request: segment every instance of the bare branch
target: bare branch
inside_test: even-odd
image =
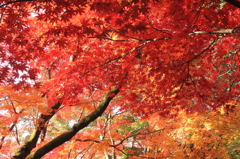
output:
[[[35,0],[18,0],[14,1],[10,1],[6,3],[0,5],[0,8],[6,6],[10,4],[21,2],[33,1]]]
[[[120,141],[120,142],[114,145],[108,145],[111,147],[116,147],[120,145],[126,140],[137,135],[145,135],[152,134],[157,132],[161,132],[165,129],[160,129],[158,130],[152,131],[145,133],[141,133],[139,132],[132,135],[130,135],[126,137],[121,140]]]
[[[215,31],[197,31],[190,34],[227,34],[240,33],[240,28],[235,28],[233,29],[222,29]]]
[[[239,8],[240,8],[240,2],[236,0],[224,0],[227,2]]]
[[[10,133],[16,125],[17,124],[18,118],[13,122],[13,123],[9,129]],[[2,137],[0,141],[0,151],[3,145],[4,139],[5,141],[5,136],[2,136]],[[21,114],[24,110],[23,108],[22,111],[21,109],[19,113],[16,114]]]
[[[32,153],[29,157],[29,159],[38,159],[45,155],[47,153],[51,151],[55,148],[61,145],[65,142],[70,140],[78,131],[84,128],[89,125],[92,121],[96,120],[99,116],[101,116],[106,109],[112,99],[118,94],[120,90],[115,88],[107,93],[105,95],[102,101],[97,108],[97,109],[87,116],[82,119],[71,128],[71,129],[55,138],[40,148],[34,153]]]
[[[13,159],[22,159],[27,157],[30,153],[32,149],[36,147],[37,142],[41,133],[44,129],[46,122],[50,120],[55,114],[57,109],[61,106],[61,103],[57,102],[52,108],[51,106],[51,110],[47,115],[45,114],[41,114],[38,120],[38,122],[35,130],[33,131],[29,141],[26,142],[15,154],[12,158]]]

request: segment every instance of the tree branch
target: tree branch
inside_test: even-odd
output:
[[[13,123],[9,129],[9,132],[11,132],[16,125],[18,121],[18,117]],[[0,151],[2,149],[3,143],[6,136],[2,136],[2,137],[0,141]],[[23,108],[22,111],[21,109],[19,113],[17,113],[15,110],[16,114],[20,114],[25,110]]]
[[[190,34],[227,34],[240,33],[240,28],[235,28],[233,29],[223,29],[215,31],[197,31]]]
[[[165,129],[163,128],[164,129],[154,130],[156,131],[151,131],[146,133],[142,133],[138,132],[132,135],[127,136],[121,140],[120,141],[119,143],[112,145],[108,145],[111,147],[116,147],[122,144],[123,144],[124,141],[132,137],[139,135],[146,135],[154,133],[163,131]]]
[[[43,131],[46,123],[48,121],[53,117],[56,112],[56,111],[61,105],[61,103],[57,102],[52,108],[51,106],[51,110],[46,116],[45,114],[41,114],[38,120],[38,122],[36,128],[32,133],[30,139],[18,150],[12,158],[13,159],[23,159],[27,157],[30,153],[32,149],[36,147],[36,144],[42,131]]]
[[[239,8],[240,8],[240,2],[236,0],[224,0],[227,2]]]
[[[106,109],[112,99],[119,93],[119,89],[114,89],[105,94],[105,95],[102,101],[94,112],[85,117],[77,123],[68,131],[60,135],[46,144],[42,147],[38,149],[35,153],[32,153],[29,157],[29,159],[38,159],[45,155],[47,153],[51,151],[55,148],[61,145],[65,142],[70,140],[78,131],[84,128],[93,121],[97,119],[98,117],[102,115],[102,114]]]
[[[31,1],[35,1],[33,0],[17,0],[15,1],[10,1],[0,5],[0,8],[13,3],[22,2]]]

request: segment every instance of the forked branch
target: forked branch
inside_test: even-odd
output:
[[[36,147],[37,142],[41,133],[44,129],[46,122],[50,120],[54,115],[55,114],[57,109],[61,106],[61,103],[57,102],[52,108],[51,106],[51,110],[47,115],[45,114],[41,114],[38,120],[38,122],[36,128],[32,133],[31,137],[30,137],[29,141],[26,142],[15,154],[12,158],[13,159],[23,159],[27,157],[30,153],[32,149]]]
[[[87,116],[82,119],[71,128],[71,129],[55,138],[40,148],[35,152],[30,155],[28,159],[38,159],[45,155],[46,154],[51,151],[55,148],[61,145],[65,142],[70,140],[78,131],[88,126],[91,122],[95,120],[100,116],[101,116],[106,109],[112,99],[119,93],[119,89],[112,89],[112,90],[105,94],[105,95],[102,101],[97,108],[97,109]]]

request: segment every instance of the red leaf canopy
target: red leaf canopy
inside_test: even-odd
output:
[[[39,87],[52,103],[60,102],[66,105],[72,105],[82,101],[82,94],[90,95],[96,91],[106,90],[113,86],[121,87],[121,96],[118,100],[121,109],[131,109],[140,114],[146,115],[152,112],[159,111],[160,114],[165,115],[176,112],[180,109],[186,109],[190,112],[216,108],[229,100],[239,98],[239,32],[235,29],[239,27],[240,10],[234,6],[220,1],[198,0],[191,2],[185,0],[163,1],[153,0],[70,0],[52,0],[48,1],[40,0],[28,1],[3,1],[1,5],[0,50],[0,58],[1,62],[0,79],[1,84],[6,85],[14,84],[16,89],[22,89],[28,87]],[[231,29],[226,33],[215,34],[214,30]],[[231,32],[232,28],[236,33]]]

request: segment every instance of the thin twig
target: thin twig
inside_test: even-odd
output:
[[[1,5],[0,4],[0,8],[10,4],[21,2],[33,1],[35,0],[17,0],[15,1],[10,1]]]

